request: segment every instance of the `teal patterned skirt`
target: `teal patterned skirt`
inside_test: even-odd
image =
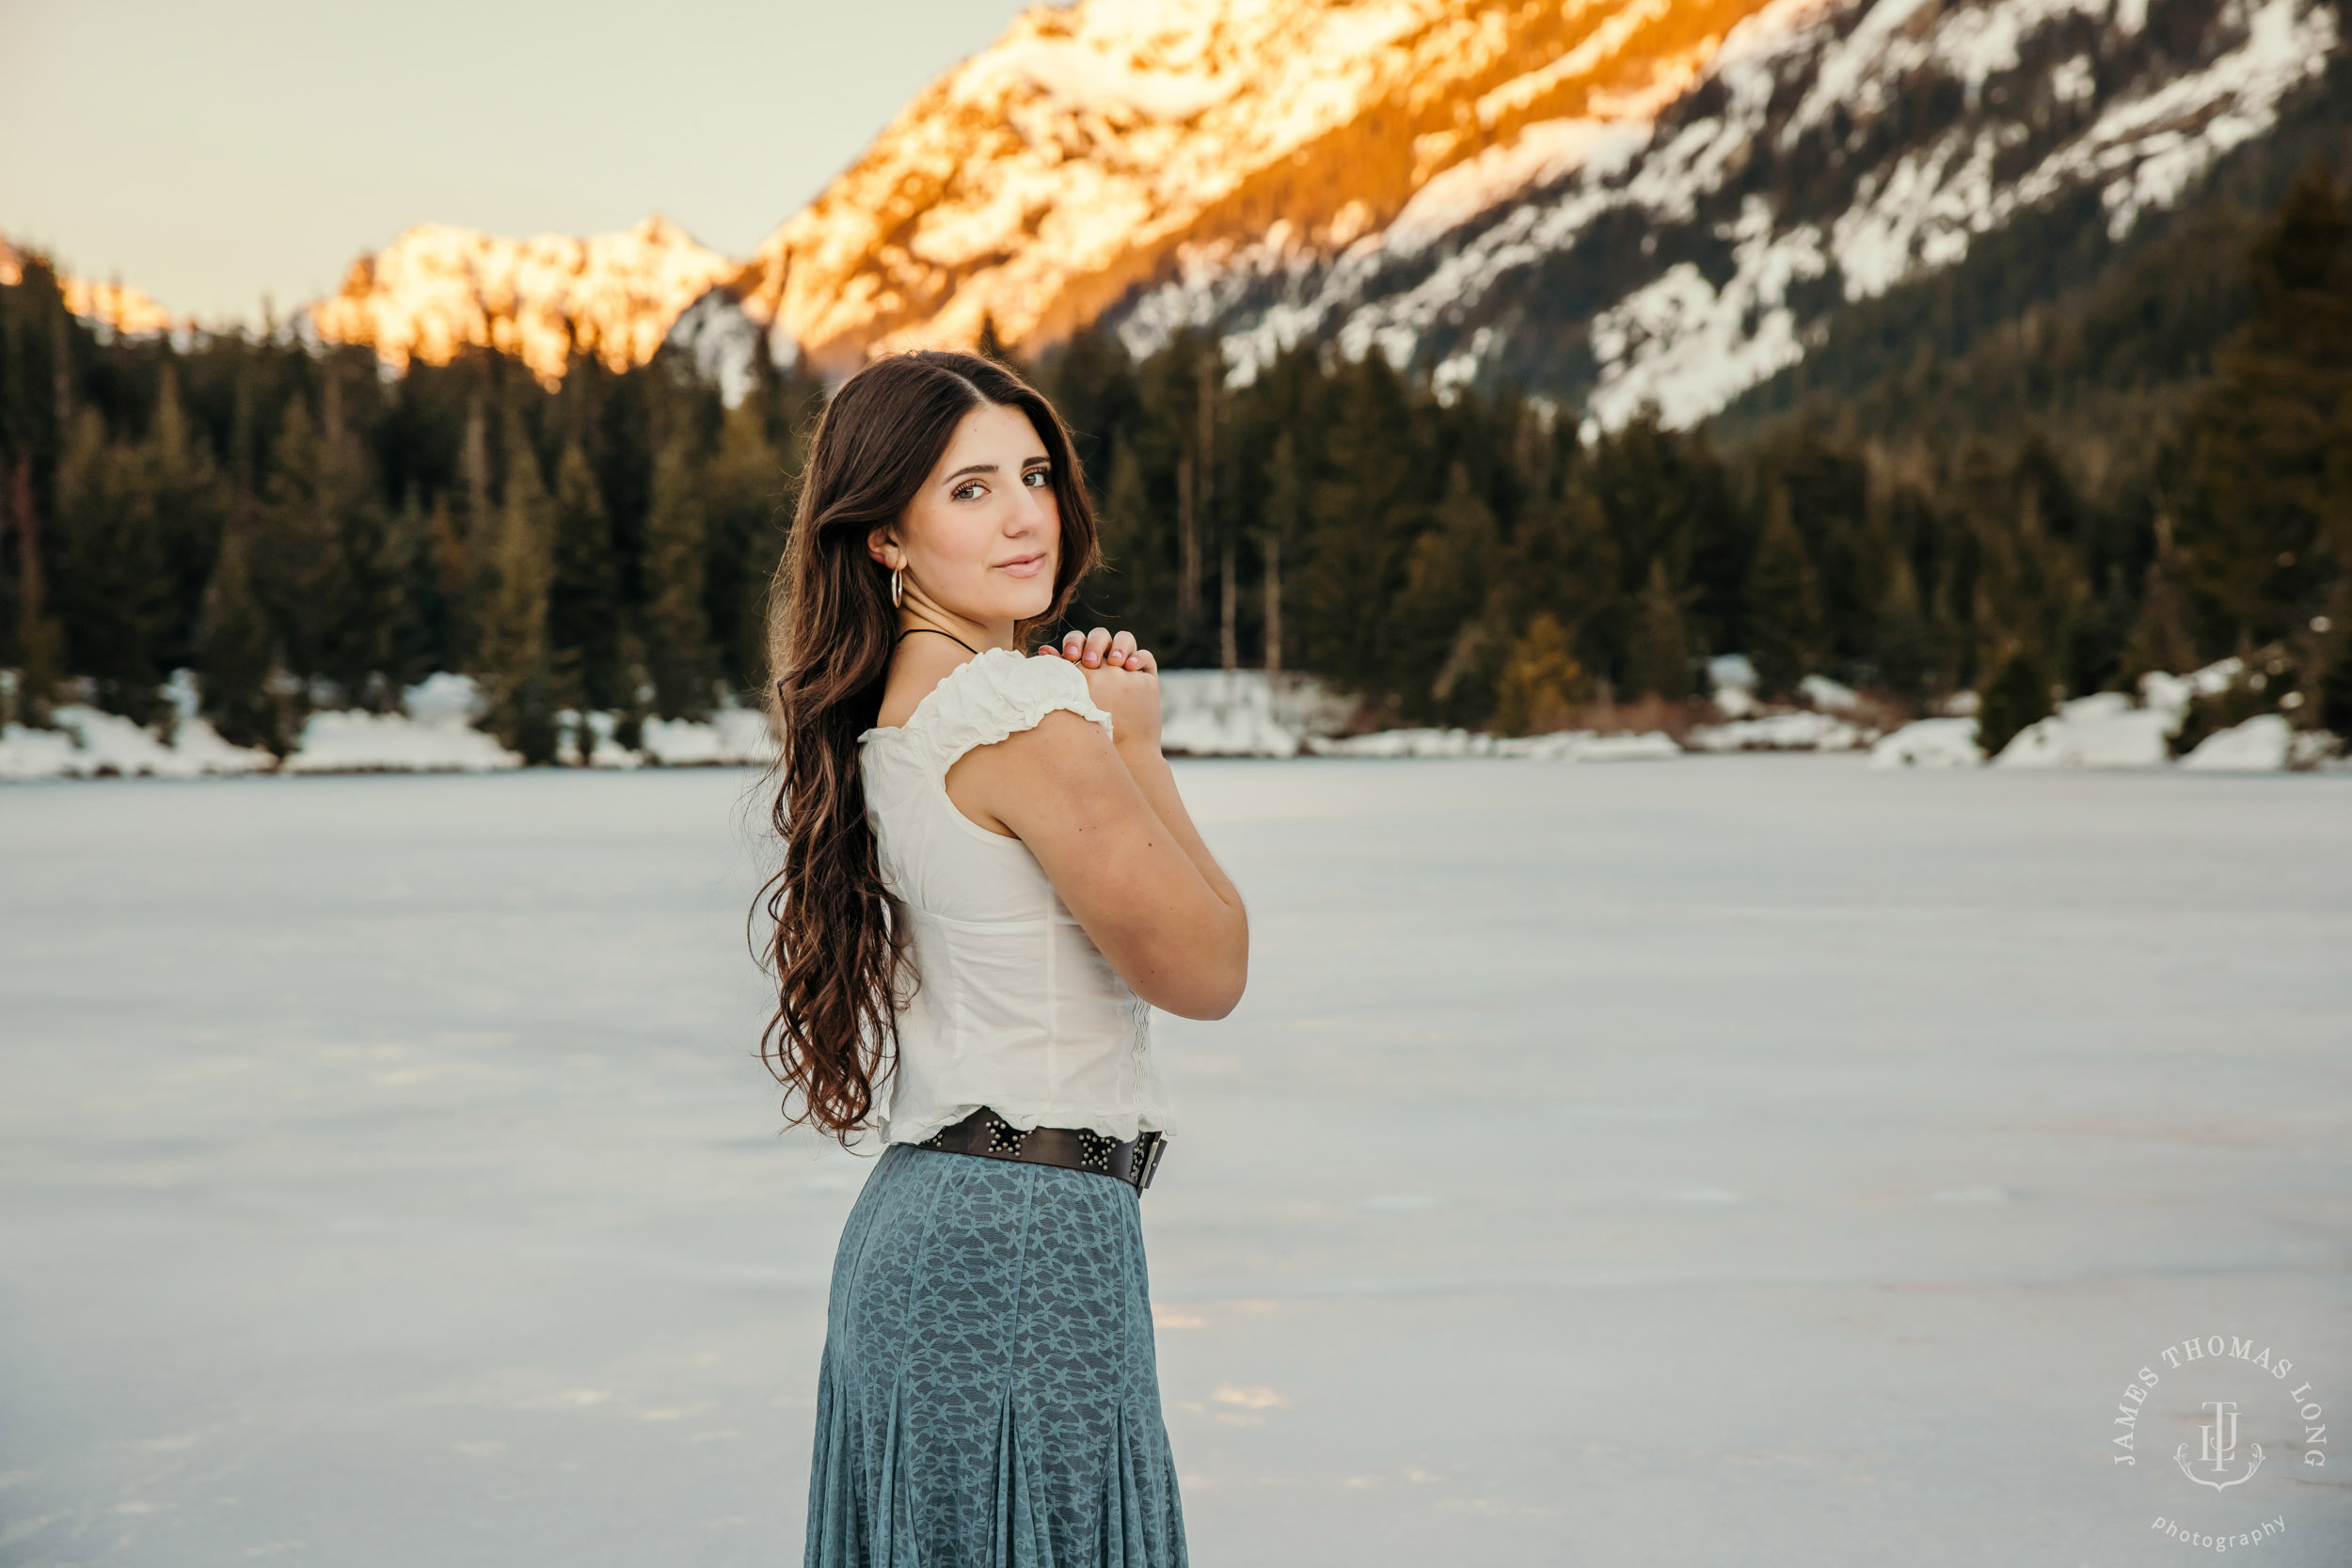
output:
[[[983,1158],[897,1143],[879,1155],[847,1221],[836,1251],[818,1388],[803,1568],[1187,1568],[1177,1480],[1159,1400],[1138,1193],[1125,1182],[1085,1171]]]

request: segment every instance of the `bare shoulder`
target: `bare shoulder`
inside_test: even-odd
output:
[[[1041,836],[1082,831],[1107,812],[1129,809],[1150,815],[1151,809],[1102,724],[1073,710],[1056,707],[1026,728],[965,752],[948,769],[945,781],[951,801],[967,816],[991,831],[1034,842]]]

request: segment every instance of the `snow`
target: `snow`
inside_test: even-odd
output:
[[[444,364],[466,345],[488,345],[521,357],[545,384],[559,383],[575,347],[619,372],[649,360],[686,309],[740,270],[741,263],[711,251],[657,214],[625,232],[582,238],[550,233],[516,241],[447,224],[419,224],[354,266],[338,295],[310,307],[310,323],[324,340],[369,346],[388,364],[404,368],[411,356]]]
[[[1358,700],[1343,689],[1292,672],[1272,682],[1262,670],[1191,669],[1161,671],[1163,750],[1172,756],[1288,758],[1302,755],[1370,757],[1515,757],[1604,761],[1756,751],[1871,752],[1872,766],[1956,766],[1982,761],[1975,743],[1974,693],[1957,693],[1943,717],[1908,725],[1882,738],[1853,689],[1816,673],[1797,683],[1807,708],[1770,707],[1756,700],[1754,664],[1739,653],[1711,658],[1712,703],[1724,721],[1694,726],[1682,736],[1575,730],[1515,738],[1460,728],[1395,728],[1337,738],[1355,717]],[[171,747],[128,721],[82,706],[57,709],[63,731],[37,731],[12,724],[0,734],[0,781],[146,774],[163,777],[277,770],[292,773],[505,771],[523,767],[521,758],[477,727],[485,701],[471,677],[441,672],[407,690],[398,713],[322,710],[309,716],[294,752],[280,765],[263,752],[229,746],[199,718],[193,676],[180,671],[167,691],[181,717]],[[2234,657],[2184,675],[2143,675],[2139,705],[2124,693],[2104,692],[2065,704],[2057,714],[2021,732],[1996,761],[2005,768],[2152,768],[2170,761],[2168,744],[2192,697],[2220,693],[2244,673]],[[591,768],[769,767],[776,753],[764,711],[726,707],[699,721],[645,719],[636,751],[617,743],[615,714],[586,714]],[[2287,731],[2282,718],[2219,745],[2197,768],[2316,768],[2334,756],[2328,737]],[[558,763],[578,768],[580,714],[558,714]]]
[[[740,708],[721,710],[705,721],[649,719],[643,723],[644,752],[663,766],[767,765],[776,756],[776,749],[766,713]]]
[[[1916,274],[1963,259],[1971,241],[2068,187],[2086,182],[2101,185],[2111,237],[2120,239],[2150,209],[2169,207],[2224,153],[2272,128],[2279,102],[2319,73],[2338,34],[2333,11],[2304,0],[2264,0],[2243,10],[2244,40],[2206,64],[2108,103],[2092,124],[2006,185],[1994,179],[1994,164],[2020,128],[1962,127],[1865,181],[1857,200],[1833,225],[1833,248],[1850,301],[1874,297]],[[1989,73],[2016,66],[2020,38],[2084,8],[2073,0],[2011,0],[2003,6],[1954,8],[1929,39],[1906,32],[1885,42],[1881,20],[1903,8],[1882,2],[1822,66],[1807,105],[1782,130],[1783,145],[1826,112],[1828,85],[1867,70],[1875,84],[1937,63],[1975,87]],[[2078,57],[2060,66],[2059,96],[2081,99],[2093,86],[2089,64]]]
[[[134,776],[186,777],[257,772],[275,763],[269,752],[230,745],[202,719],[177,719],[169,744],[130,720],[86,705],[65,705],[53,709],[54,730],[36,730],[12,722],[0,728],[0,780]]]
[[[1131,60],[1119,58],[1104,45],[1108,40],[1032,38],[1014,39],[994,50],[997,64],[1072,107],[1083,109],[1128,109],[1154,119],[1183,121],[1232,98],[1243,86],[1246,74],[1239,71],[1205,73],[1136,70]],[[984,106],[993,90],[979,97],[977,82],[962,87],[963,101]]]
[[[2062,704],[2057,713],[2022,730],[1994,761],[1998,766],[2011,768],[2089,767],[2097,768],[2156,767],[2171,762],[2169,738],[2177,733],[2188,704],[2195,697],[2218,695],[2243,674],[2243,662],[2231,657],[2183,676],[2153,672],[2140,677],[2138,705],[2125,692],[2100,692]],[[2289,755],[2282,745],[2275,766],[2285,767]]]
[[[2329,7],[2302,0],[2264,0],[2238,9],[2247,32],[2243,42],[2201,69],[2171,78],[2147,94],[2109,103],[2092,127],[2018,182],[2012,205],[2034,205],[2068,183],[2089,180],[2100,182],[2111,238],[2122,238],[2147,210],[2168,208],[2223,154],[2272,129],[2280,100],[2323,73],[2340,36],[2337,16]]]
[[[1900,727],[1873,744],[1867,763],[1874,768],[1976,767],[1985,759],[1976,740],[1978,722],[1975,717],[1945,717],[1921,720]]]
[[[1176,763],[1179,787],[1252,910],[1249,991],[1223,1021],[1154,1017],[1154,1046],[1182,1120],[1142,1214],[1160,1381],[1194,1560],[1240,1568],[1502,1561],[1935,1568],[2141,1560],[2151,1517],[2202,1515],[2169,1455],[2198,1437],[2195,1402],[2149,1413],[2138,1470],[2104,1458],[2118,1391],[2166,1345],[2208,1323],[2260,1338],[2341,1399],[2348,1297],[2337,1212],[2352,1182],[2352,820],[2344,776],[1867,771],[1849,758],[1734,757],[1657,768],[1524,768],[1498,759]],[[0,805],[0,1510],[9,1562],[214,1563],[770,1563],[799,1551],[830,1268],[868,1163],[779,1124],[776,1085],[751,1054],[771,1000],[744,950],[744,918],[764,870],[755,776],[737,770],[176,782],[18,792]],[[2315,1568],[2352,1535],[2352,1498],[2272,1450],[2274,1461],[2236,1495],[2290,1522],[2263,1560]]]
[[[789,363],[789,353],[781,335],[770,335],[748,316],[726,289],[712,289],[680,313],[666,333],[666,342],[689,355],[699,377],[719,387],[723,403],[727,408],[737,407],[755,387],[758,358],[764,352],[780,370]]]
[[[1604,733],[1578,730],[1518,737],[1502,736],[1458,728],[1396,728],[1339,739],[1308,737],[1304,748],[1312,754],[1364,758],[1513,757],[1584,761],[1627,761],[1660,760],[1682,756],[1682,748],[1664,733]]]
[[[2181,57],[2102,88],[2097,59],[2078,48],[2053,66],[2048,89],[2058,103],[2096,107],[2090,123],[2027,160],[2018,150],[2048,125],[2037,93],[2013,91],[1988,104],[1986,84],[2020,69],[2031,47],[2093,27],[2137,32],[2145,7],[2097,0],[1985,0],[1937,7],[1912,0],[1778,0],[1737,21],[1715,48],[1657,62],[1642,88],[1620,104],[1594,88],[1581,119],[1542,120],[1430,176],[1386,230],[1320,252],[1297,231],[1175,241],[1175,275],[1121,309],[1117,328],[1132,353],[1152,353],[1181,325],[1214,325],[1223,337],[1232,385],[1246,385],[1284,347],[1323,337],[1352,359],[1375,351],[1401,368],[1427,352],[1441,396],[1476,382],[1509,347],[1508,333],[1475,325],[1482,301],[1505,279],[1571,249],[1605,215],[1629,212],[1655,231],[1695,223],[1749,182],[1759,145],[1788,153],[1840,108],[1856,118],[1856,135],[1903,117],[1902,101],[1939,77],[1959,83],[1968,107],[1961,120],[1860,170],[1853,188],[1819,212],[1784,211],[1754,189],[1717,237],[1734,242],[1730,275],[1676,259],[1594,312],[1590,340],[1599,374],[1587,408],[1590,432],[1617,427],[1650,401],[1672,426],[1688,427],[1802,357],[1818,322],[1797,317],[1798,286],[1831,275],[1848,301],[1861,301],[1965,258],[1976,239],[2071,187],[2095,185],[2118,238],[2152,209],[2170,207],[2229,150],[2273,130],[2280,103],[2316,79],[2340,39],[2337,11],[2317,0],[2242,0]],[[1661,131],[1657,119],[1692,83],[1706,77],[1723,89],[1715,113]],[[1473,119],[1485,125],[1506,105],[1533,103],[1545,69],[1486,91]],[[1441,356],[1429,351],[1432,334],[1452,331]],[[1612,14],[1612,23],[1650,13],[1638,5]]]
[[[293,752],[280,766],[282,771],[295,774],[366,771],[492,771],[521,768],[523,758],[471,724],[481,712],[482,700],[475,683],[468,676],[438,672],[406,691],[402,712],[378,714],[358,710],[326,710],[309,715]]]
[[[179,671],[167,690],[180,715],[174,744],[167,746],[128,720],[79,705],[55,709],[58,731],[40,731],[11,723],[0,735],[0,780],[137,775],[173,777],[274,770],[294,774],[503,771],[522,768],[523,758],[477,727],[485,702],[473,678],[437,672],[405,691],[400,711],[319,710],[308,715],[293,752],[280,763],[264,751],[229,746],[196,714],[198,700],[192,675]],[[653,763],[667,766],[764,766],[775,755],[766,716],[755,710],[724,707],[706,721],[645,720],[639,752],[616,743],[614,714],[588,714],[592,768],[627,769]],[[560,714],[558,761],[577,767],[580,753],[572,733],[580,716],[569,711]]]
[[[1663,422],[1677,429],[1696,423],[1747,388],[1803,357],[1795,317],[1785,302],[1793,284],[1822,276],[1827,266],[1817,230],[1806,224],[1775,235],[1770,204],[1761,196],[1750,196],[1736,229],[1735,275],[1718,291],[1692,263],[1680,262],[1595,317],[1589,333],[1602,373],[1588,402],[1589,420],[1600,428],[1616,428],[1630,420],[1646,402],[1658,404]]]
[[[1521,192],[1549,185],[1581,168],[1599,178],[1621,171],[1649,138],[1647,123],[1569,119],[1526,124],[1510,142],[1488,148],[1473,157],[1437,173],[1422,185],[1384,231],[1384,244],[1391,252],[1407,257],[1431,246],[1449,232]]]
[[[2055,715],[2023,728],[1993,761],[1999,768],[2124,768],[2159,766],[2170,760],[2167,737],[2177,726],[2177,716],[2160,709],[2135,707],[2128,694],[2104,692],[2064,703]]]
[[[1661,732],[1576,735],[1565,754],[1578,761],[1632,761],[1663,760],[1683,755],[1681,748]],[[1508,741],[1498,744],[1498,750],[1508,755]],[[1527,754],[1543,754],[1532,751]]]
[[[1729,718],[1741,718],[1757,706],[1755,691],[1761,678],[1752,662],[1744,654],[1734,653],[1710,657],[1707,666],[1713,704]]]
[[[2183,676],[2155,671],[2142,675],[2137,685],[2144,705],[2180,716],[2194,698],[2220,695],[2244,673],[2243,660],[2232,656]]]
[[[1263,670],[1180,669],[1160,672],[1162,751],[1172,755],[1290,757],[1298,753],[1304,741],[1334,732],[1344,723],[1355,705],[1353,700],[1313,679],[1291,673],[1272,681]]]
[[[2003,768],[2155,768],[2171,765],[2169,739],[2177,733],[2189,703],[2196,697],[2218,695],[2244,675],[2243,662],[2232,657],[2184,675],[2152,672],[2138,680],[2139,702],[2123,692],[2102,692],[2063,703],[2056,713],[2020,731],[1994,760]],[[2272,771],[2320,767],[2331,758],[2336,743],[2323,733],[2293,731],[2284,716],[2267,713],[2207,737],[2179,764],[2192,770]],[[1871,754],[1872,767],[1969,767],[1983,760],[1976,742],[1977,721],[1973,701],[1957,716],[1925,720],[1902,727],[1878,742]]]
[[[1852,688],[1819,674],[1808,674],[1798,683],[1799,694],[1815,708],[1827,712],[1846,712],[1854,710],[1862,705],[1859,695]]]
[[[2204,737],[2181,762],[2182,768],[2198,770],[2276,771],[2288,767],[2294,736],[2287,720],[2276,713],[2260,715]]]
[[[56,281],[68,312],[98,326],[102,331],[130,338],[186,332],[192,324],[175,318],[169,310],[150,296],[117,280],[103,281],[59,273]],[[24,255],[4,236],[0,236],[0,286],[15,286],[23,279]]]
[[[1833,715],[1808,711],[1792,711],[1732,720],[1724,723],[1696,727],[1684,739],[1692,750],[1709,752],[1766,750],[1851,751],[1868,744],[1874,734]]]
[[[471,676],[447,672],[436,672],[405,691],[402,706],[407,716],[424,724],[441,724],[471,721],[480,717],[485,704],[477,683]]]
[[[595,768],[630,769],[645,765],[644,752],[621,746],[614,737],[617,725],[615,715],[605,712],[593,712],[584,716],[591,738],[588,765]],[[563,767],[581,766],[578,729],[583,719],[578,711],[566,709],[559,713],[557,760]]]

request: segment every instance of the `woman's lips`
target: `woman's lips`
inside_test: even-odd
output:
[[[1026,578],[1035,575],[1047,564],[1047,558],[1044,553],[1041,552],[1033,556],[1005,563],[999,568],[1014,576]]]

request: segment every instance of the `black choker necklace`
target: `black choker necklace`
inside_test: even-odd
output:
[[[917,626],[904,629],[894,640],[894,648],[898,640],[917,631],[934,631],[939,635],[947,636],[977,655],[981,651],[953,635],[938,628],[924,626]]]

